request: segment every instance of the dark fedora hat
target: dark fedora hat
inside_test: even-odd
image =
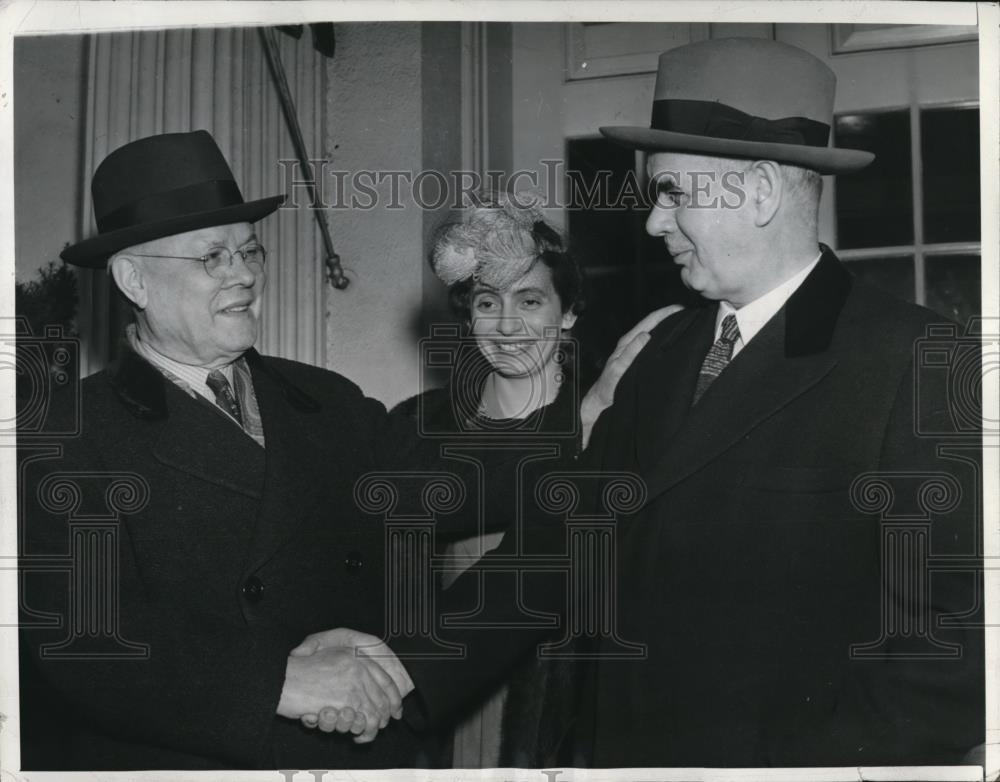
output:
[[[230,169],[212,136],[205,129],[192,132],[162,134],[133,141],[110,153],[98,167],[92,179],[92,193],[98,235],[68,247],[59,255],[63,260],[79,266],[102,267],[112,254],[127,247],[167,236],[203,228],[240,222],[255,222],[276,210],[286,198],[282,194],[246,203]]]
[[[802,166],[823,174],[851,172],[865,167],[875,156],[865,151],[829,147],[836,80],[834,73],[824,63],[801,49],[771,40],[755,38],[728,38],[699,42],[664,52],[659,59],[650,127],[601,127],[599,131],[609,139],[631,147],[649,151],[673,151],[724,157],[766,159]]]

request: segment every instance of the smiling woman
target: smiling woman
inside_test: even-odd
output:
[[[545,221],[540,210],[522,194],[484,196],[479,204],[468,208],[460,221],[440,228],[431,255],[431,265],[438,277],[449,286],[451,309],[462,320],[479,351],[468,360],[488,364],[478,375],[478,387],[472,390],[478,402],[477,415],[486,421],[523,420],[555,401],[571,367],[566,364],[563,343],[583,307],[582,274],[573,256],[566,251],[560,235]]]
[[[451,379],[445,388],[430,390],[399,405],[396,411],[411,415],[424,435],[483,438],[484,433],[502,439],[504,448],[523,448],[538,463],[539,447],[570,462],[576,451],[579,391],[567,338],[583,306],[581,271],[563,241],[524,194],[483,197],[480,203],[467,209],[459,221],[439,228],[430,258],[433,270],[449,288],[450,304],[469,335],[454,351]],[[553,766],[572,720],[573,667],[548,661],[527,660],[483,706],[467,716],[455,733],[452,763],[455,767]],[[442,574],[445,587],[502,541],[502,530],[453,542],[446,548],[447,570]],[[487,514],[502,514],[508,524],[520,513],[520,507],[486,509]],[[499,472],[485,475],[487,481],[499,484],[511,477]],[[551,457],[540,462],[545,470],[559,469]],[[514,490],[511,503],[521,502]]]

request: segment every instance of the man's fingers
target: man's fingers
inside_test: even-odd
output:
[[[619,375],[624,374],[635,358],[647,344],[651,335],[647,332],[640,332],[631,339],[617,354],[613,359],[616,365],[615,370]]]
[[[333,707],[325,707],[319,711],[317,723],[320,730],[327,733],[335,731],[340,717],[340,710]]]
[[[371,708],[364,708],[371,723],[376,726],[382,721],[383,717],[389,717],[394,710],[384,689],[379,685],[374,677],[374,672],[371,668],[377,667],[367,661],[364,665],[367,670],[363,670],[361,681],[363,693],[367,698]]]
[[[400,712],[402,708],[402,696],[394,680],[376,660],[365,657],[369,672],[376,685],[380,688],[388,703],[388,707],[386,711],[386,718]]]
[[[643,331],[635,334],[626,342],[620,342],[615,351],[609,359],[607,363],[620,363],[623,359],[630,363],[629,359],[634,357],[648,341],[651,334],[647,331]]]
[[[319,641],[313,634],[305,638],[300,644],[289,652],[289,656],[309,656],[316,652],[320,646]]]
[[[311,729],[316,728],[319,722],[319,716],[316,714],[305,714],[301,716],[300,721],[304,727]]]
[[[358,712],[352,725],[351,724],[350,732],[355,735],[360,735],[366,731],[368,725],[368,721],[363,712]]]
[[[375,739],[379,730],[379,724],[368,720],[363,726],[363,728],[353,739],[355,743],[369,743]]]
[[[307,656],[313,654],[320,649],[351,646],[370,640],[378,642],[373,636],[346,628],[337,628],[331,630],[314,633],[309,635],[294,649],[290,652],[290,656]]]
[[[401,697],[406,697],[414,688],[411,678],[403,665],[392,651],[385,643],[371,637],[376,643],[357,646],[357,652],[373,660],[391,677],[397,688]]]
[[[648,332],[655,328],[658,324],[671,315],[684,309],[682,305],[674,304],[655,310],[648,314],[638,323],[624,335],[620,339],[617,344],[615,353],[618,353],[621,348],[633,340],[638,335],[644,332]]]
[[[360,716],[363,720],[364,716],[361,712],[357,712],[350,707],[345,707],[339,710],[339,717],[337,721],[336,728],[338,732],[345,733],[350,732],[355,720]]]

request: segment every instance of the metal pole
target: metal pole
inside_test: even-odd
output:
[[[325,262],[329,277],[334,287],[339,290],[344,290],[350,284],[342,269],[340,256],[335,252],[325,213],[318,199],[315,176],[306,148],[295,108],[279,53],[276,37],[273,29],[261,27],[259,30],[265,54],[277,87],[284,114],[291,133],[294,147],[305,177],[314,212],[323,240],[326,252]]]

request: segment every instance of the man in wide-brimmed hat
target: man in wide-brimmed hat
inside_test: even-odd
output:
[[[132,142],[112,152],[96,170],[91,186],[98,234],[62,251],[66,262],[106,270],[135,313],[116,362],[81,383],[80,435],[55,439],[54,459],[35,459],[23,473],[25,551],[36,556],[64,555],[76,515],[121,515],[115,550],[107,555],[112,578],[98,600],[81,581],[66,589],[65,575],[49,573],[28,577],[24,590],[22,759],[28,769],[362,768],[424,765],[435,762],[435,747],[396,719],[412,685],[391,652],[379,644],[386,619],[388,583],[384,528],[360,510],[353,498],[357,479],[373,471],[444,470],[467,481],[466,495],[474,496],[477,466],[440,456],[437,440],[416,437],[410,419],[387,416],[384,407],[337,373],[258,354],[255,350],[269,255],[252,225],[280,207],[282,195],[246,202],[215,140],[205,131],[157,135]],[[84,654],[61,652],[68,630],[31,621],[42,611],[64,618],[89,639],[106,619]],[[476,502],[436,524],[441,533],[479,531]],[[307,635],[333,628],[355,628],[335,635],[337,647],[308,650],[300,644]],[[73,414],[73,397],[53,399],[53,421]],[[605,397],[625,364],[619,362],[604,377]],[[72,508],[55,499],[56,486],[80,500]],[[93,615],[107,599],[110,614]]]
[[[68,475],[81,499],[78,514],[115,512],[113,480],[126,480],[137,500],[121,517],[111,590],[113,634],[121,642],[71,659],[44,651],[67,636],[65,628],[24,629],[22,758],[25,769],[308,768],[410,765],[429,762],[426,744],[396,719],[408,687],[389,661],[356,656],[353,649],[323,649],[312,655],[291,654],[307,633],[344,625],[380,634],[384,614],[382,536],[351,502],[354,479],[366,470],[389,467],[413,440],[395,436],[383,408],[337,374],[256,353],[256,344],[268,255],[252,225],[280,207],[283,195],[246,202],[213,138],[205,131],[156,135],[130,143],[109,154],[94,174],[92,188],[98,234],[63,250],[63,259],[80,266],[106,269],[135,313],[117,362],[81,383],[80,435],[60,440],[61,456],[33,464],[25,473],[24,550],[39,556],[66,551],[71,519],[48,501],[44,487],[53,475]],[[71,618],[73,601],[85,601],[84,586],[50,575],[27,578],[23,605]],[[337,706],[359,740],[304,730],[298,719]],[[367,743],[382,726],[386,735],[375,753]],[[92,605],[75,622],[97,622]]]
[[[648,152],[647,170],[657,199],[645,224],[681,268],[681,279],[706,302],[665,320],[619,384],[614,405],[598,420],[585,466],[597,472],[636,473],[646,485],[637,509],[617,524],[619,586],[601,615],[605,635],[589,655],[597,661],[575,736],[590,764],[601,766],[844,766],[958,763],[984,736],[981,579],[977,571],[976,465],[937,455],[941,438],[915,434],[952,431],[946,394],[914,363],[914,347],[938,317],[859,283],[816,235],[822,174],[847,174],[871,162],[871,153],[829,147],[835,80],[828,66],[799,49],[764,39],[704,41],[661,55],[650,127],[603,127],[605,137]],[[502,645],[491,632],[453,631],[442,638],[469,644],[468,662],[447,668],[430,662],[406,663],[428,715],[444,714],[485,676],[503,669],[515,652],[540,639],[538,631],[505,629]],[[480,623],[506,618],[503,583],[480,600],[476,580],[462,577],[447,594],[448,606],[486,604]],[[558,591],[533,573],[524,602],[532,610],[560,610],[545,597]],[[919,552],[968,558],[931,579]],[[645,646],[641,661],[622,655],[621,640]],[[941,496],[931,497],[923,483],[938,476]],[[891,527],[899,519],[920,520],[916,528]]]

